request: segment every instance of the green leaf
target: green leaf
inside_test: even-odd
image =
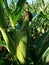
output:
[[[49,44],[47,43],[45,43],[47,38],[49,34],[49,30],[48,32],[46,32],[39,38],[37,42],[36,53],[38,57],[38,60],[37,65],[39,64],[42,58],[42,56],[47,48],[49,47]]]
[[[2,34],[4,41],[5,41],[7,50],[13,55],[14,55],[15,51],[15,45],[9,34],[6,34],[8,33],[4,30],[6,29],[0,28],[0,30]]]
[[[7,0],[4,0],[5,10],[6,15],[7,14],[10,21],[9,21],[13,29],[14,29],[14,25],[15,27],[14,23],[13,18],[11,14],[10,10],[7,3]]]
[[[11,65],[11,61],[7,59],[3,58],[0,58],[0,65],[8,65],[6,64]]]
[[[46,63],[49,62],[49,46],[45,51],[42,57],[44,61],[46,58]]]
[[[45,32],[39,39],[38,38],[37,45],[36,49],[37,51],[36,50],[37,54],[39,54],[41,50],[41,49],[45,43],[46,40],[49,34],[49,30],[48,32]]]
[[[4,10],[3,5],[3,1],[0,1],[0,27],[2,27],[6,28],[6,22]]]
[[[0,45],[4,47],[6,46],[4,42],[1,40],[0,41]]]
[[[14,11],[12,15],[14,18],[14,22],[16,23],[21,13],[21,11],[26,1],[27,0],[18,0],[15,11]],[[21,6],[20,7],[20,5],[21,5]]]
[[[44,7],[45,5],[45,0],[42,0],[42,3]]]

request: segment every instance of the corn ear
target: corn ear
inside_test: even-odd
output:
[[[27,37],[26,32],[20,32],[16,35],[18,35],[17,38],[18,36],[17,40],[17,44],[16,47],[17,45],[16,49],[16,53],[14,57],[15,57],[15,60],[17,58],[21,64],[24,64],[25,63],[26,55],[27,42]]]

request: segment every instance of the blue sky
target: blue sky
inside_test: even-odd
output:
[[[28,1],[31,5],[32,1],[33,1],[33,3],[37,0],[27,0],[27,3]]]
[[[28,2],[29,2],[30,5],[32,2],[33,1],[33,2],[33,4],[36,0],[26,0]],[[11,0],[7,0],[9,6]],[[46,2],[49,2],[49,0],[46,0]],[[16,1],[18,0],[14,0]]]
[[[36,0],[26,0],[28,2],[29,2],[30,5],[32,2],[33,1],[33,2],[33,4]],[[7,0],[9,6],[10,3],[10,0]]]

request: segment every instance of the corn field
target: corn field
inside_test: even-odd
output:
[[[27,1],[26,3],[26,0],[20,0],[16,1],[14,0],[10,0],[11,2],[9,6],[7,0],[0,0],[0,65],[8,65],[6,64],[11,65],[49,65],[49,0],[47,3],[46,0],[36,0],[36,2],[31,4],[30,5]],[[29,12],[30,14],[28,17]]]

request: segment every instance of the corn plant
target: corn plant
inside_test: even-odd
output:
[[[31,25],[29,27],[29,17],[28,16],[24,17],[21,28],[22,29],[18,30],[16,28],[17,20],[18,20],[21,14],[24,7],[24,5],[26,1],[27,0],[18,0],[17,4],[15,5],[17,6],[12,5],[12,6],[16,8],[14,9],[10,9],[11,6],[9,7],[7,3],[7,0],[0,0],[0,31],[3,37],[3,40],[0,39],[0,45],[6,48],[7,50],[11,56],[13,61],[15,61],[15,65],[42,65],[40,64],[45,65],[48,61],[49,63],[49,28],[48,30],[49,26],[49,20],[48,16],[49,14],[47,14],[48,6],[44,1],[45,0],[42,0],[41,6],[39,7],[40,9],[40,11],[36,10],[36,16],[32,19]],[[28,6],[30,6],[29,3]],[[14,0],[11,1],[13,2]],[[36,9],[36,7],[34,8]]]

